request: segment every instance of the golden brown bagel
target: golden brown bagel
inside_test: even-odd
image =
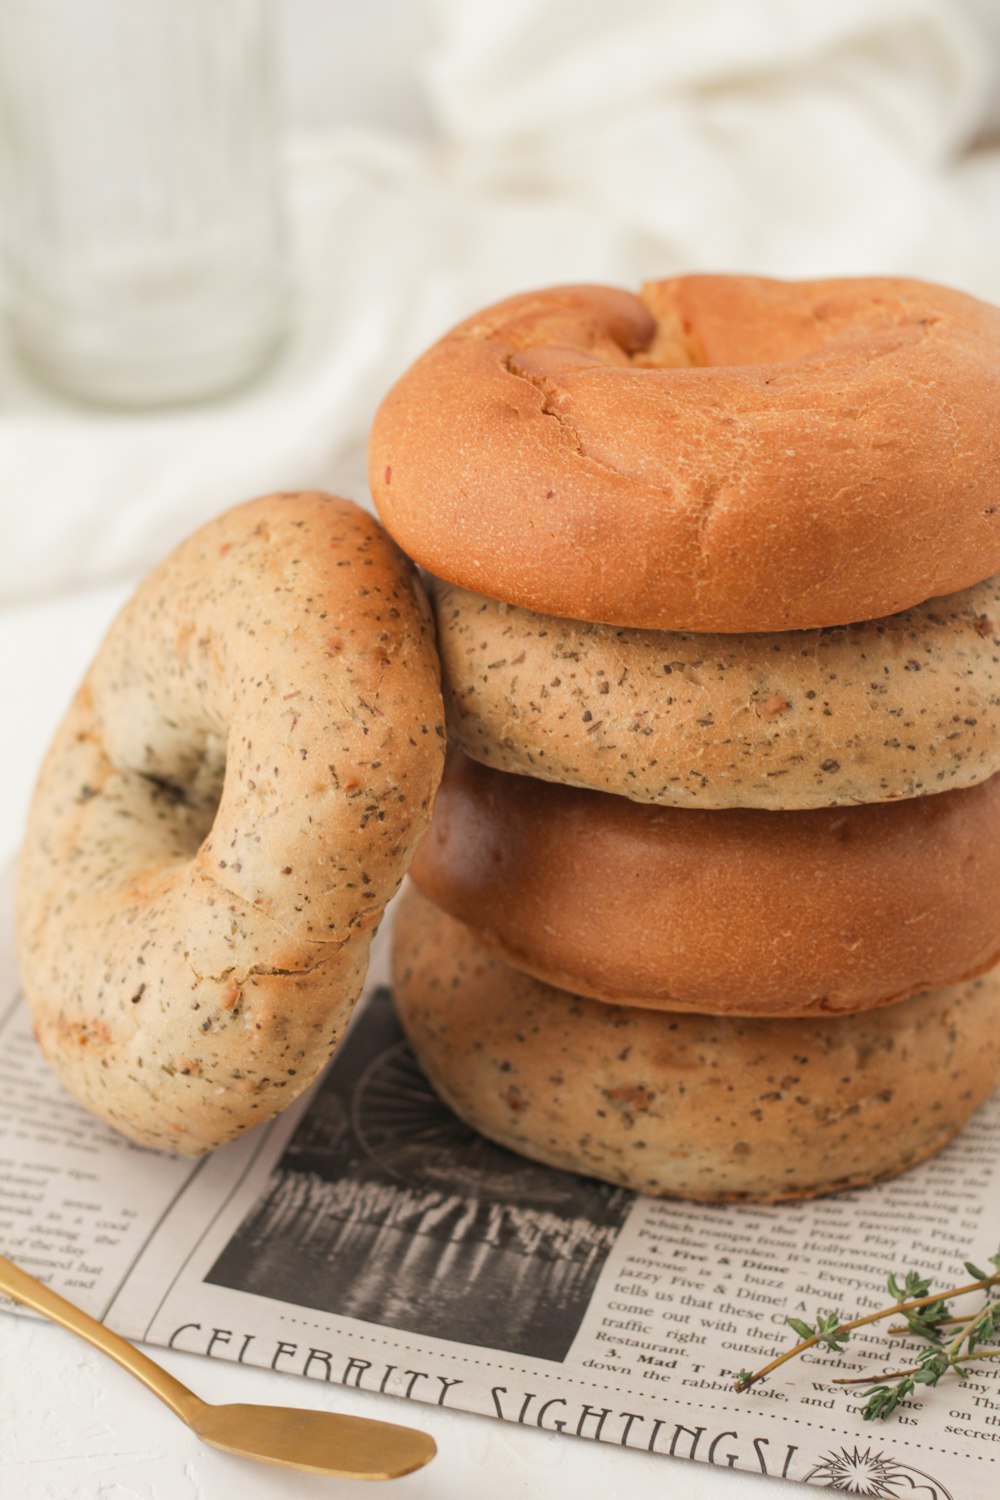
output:
[[[442,761],[441,700],[429,609],[413,570],[372,518],[347,501],[313,493],[272,496],[237,507],[205,526],[151,573],[111,628],[51,746],[34,795],[20,864],[18,897],[19,969],[40,1045],[63,1084],[94,1112],[139,1143],[195,1154],[206,1151],[286,1107],[315,1076],[342,1034],[363,980],[371,938],[427,824]]]
[[[464,927],[409,890],[398,910],[393,955],[397,1010],[421,1065],[439,1094],[467,1123],[508,1148],[551,1165],[607,1179],[639,1191],[709,1201],[795,1199],[855,1187],[892,1175],[940,1149],[1000,1083],[1000,979],[996,973],[875,1011],[850,1016],[771,1020],[661,1013],[604,1005],[556,989],[504,965]]]
[[[1000,310],[946,288],[897,278],[784,282],[739,276],[691,276],[648,284],[639,295],[603,286],[561,287],[513,297],[466,320],[429,350],[385,396],[370,436],[370,482],[381,517],[405,550],[432,572],[462,587],[544,613],[634,627],[705,632],[779,631],[835,625],[892,614],[934,596],[956,592],[1000,570]]]
[[[887,804],[790,812],[663,808],[495,771],[455,754],[449,759],[429,834],[415,857],[411,877],[432,901],[476,931],[505,961],[560,987],[613,1003],[720,1014],[800,1015],[861,1010],[968,977],[994,965],[1000,954],[1000,775],[972,788]]]
[[[470,756],[496,768],[671,806],[801,808],[890,800],[975,784],[1000,771],[1000,575],[959,593],[881,620],[822,630],[739,636],[629,630],[535,614],[437,581],[434,591],[450,738]]]

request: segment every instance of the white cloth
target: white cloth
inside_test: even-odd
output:
[[[299,294],[296,323],[286,350],[267,377],[240,397],[190,410],[126,415],[85,412],[39,390],[0,351],[0,601],[43,596],[137,574],[201,521],[233,501],[273,489],[317,484],[365,500],[364,455],[367,428],[380,397],[411,358],[460,316],[513,290],[551,282],[597,279],[626,284],[687,269],[734,269],[782,275],[906,273],[944,281],[1000,301],[1000,145],[971,145],[990,118],[1000,69],[986,33],[955,0],[732,0],[424,0],[427,37],[413,59],[435,128],[418,135],[388,128],[345,126],[292,134],[286,158]]]

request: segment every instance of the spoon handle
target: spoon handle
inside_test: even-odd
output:
[[[0,1255],[0,1290],[24,1305],[42,1314],[94,1346],[131,1373],[183,1420],[188,1423],[202,1403],[196,1395],[130,1343],[21,1269],[4,1256]]]

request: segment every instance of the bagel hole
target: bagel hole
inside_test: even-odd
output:
[[[145,789],[150,814],[161,828],[164,837],[177,857],[193,857],[211,831],[221,802],[226,766],[226,747],[224,738],[210,732],[201,744],[194,746],[186,745],[182,754],[175,754],[154,767],[150,766],[135,773]]]
[[[139,778],[148,790],[150,812],[160,826],[164,841],[169,844],[172,857],[183,859],[193,858],[210,832],[214,822],[217,804],[213,806],[189,802],[183,786],[155,776],[144,774]]]
[[[650,344],[631,356],[634,365],[651,369],[760,367],[784,364],[817,355],[832,344],[844,349],[867,347],[878,330],[880,338],[890,333],[897,339],[915,333],[926,335],[926,327],[917,325],[892,298],[883,305],[869,301],[863,318],[857,300],[843,293],[815,298],[792,286],[755,279],[698,277],[647,285],[639,295],[656,326]]]
[[[679,316],[667,315],[658,318],[652,341],[644,348],[631,356],[631,363],[638,368],[656,369],[697,367],[707,363],[701,351],[697,349],[689,327],[685,325]]]

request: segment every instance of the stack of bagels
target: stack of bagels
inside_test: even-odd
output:
[[[1000,1083],[1000,647],[1000,435],[1000,312],[954,290],[894,279],[785,283],[742,277],[687,277],[648,285],[638,296],[606,287],[570,287],[515,297],[464,322],[415,363],[384,400],[371,435],[371,483],[383,523],[432,578],[452,749],[429,835],[418,852],[395,932],[396,994],[402,1021],[430,1080],[458,1113],[486,1134],[523,1154],[648,1192],[708,1200],[797,1198],[879,1180],[937,1151]]]

